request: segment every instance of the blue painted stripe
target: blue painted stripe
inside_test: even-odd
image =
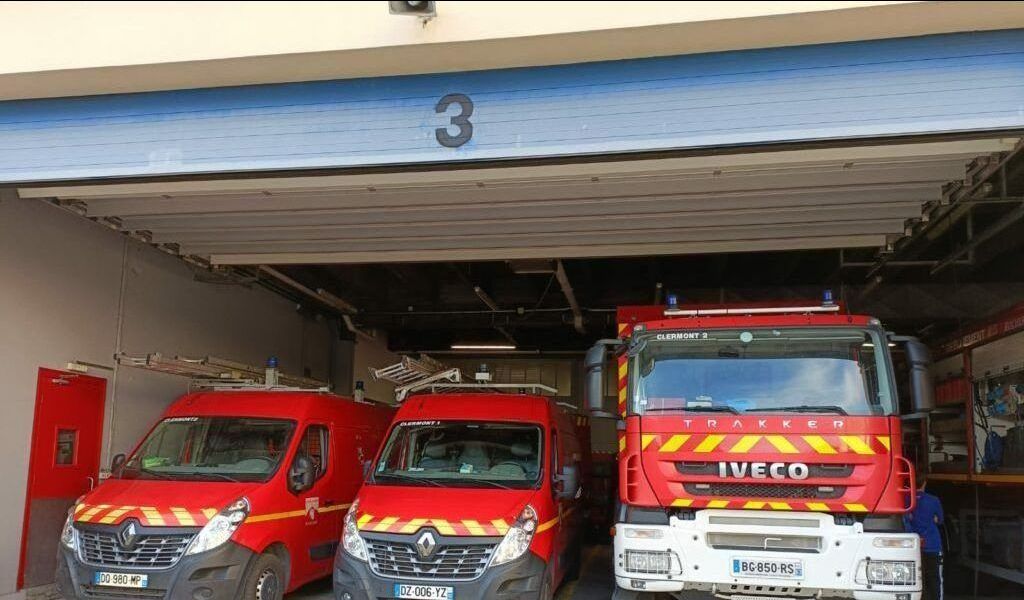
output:
[[[1017,128],[1024,126],[1024,29],[876,41],[730,52],[564,66],[40,100],[0,102],[0,182],[317,167],[339,167],[552,156]],[[474,100],[474,138],[455,150],[438,145],[433,130],[446,125],[449,115],[435,115],[434,106],[443,95],[457,91]]]

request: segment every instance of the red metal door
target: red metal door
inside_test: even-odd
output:
[[[68,509],[76,499],[94,486],[98,478],[106,386],[105,379],[41,368],[39,372],[29,468],[18,584],[19,589],[52,583],[54,579],[55,564],[60,532]]]

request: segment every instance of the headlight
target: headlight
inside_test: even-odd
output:
[[[630,527],[628,528],[624,528],[624,534],[626,538],[639,539],[661,539],[664,537],[664,533],[661,529],[645,528],[638,528]]]
[[[914,585],[916,581],[916,563],[912,561],[886,561],[868,560],[865,566],[865,572],[868,583],[874,585]]]
[[[342,545],[346,552],[354,558],[361,561],[367,561],[367,551],[364,542],[359,534],[358,527],[356,520],[356,514],[359,502],[358,498],[351,506],[345,516],[342,538]]]
[[[537,528],[537,514],[531,505],[527,505],[505,536],[496,549],[491,562],[492,566],[503,564],[521,557],[529,548],[534,534]]]
[[[67,548],[71,550],[75,550],[77,546],[76,533],[73,524],[75,505],[73,505],[71,509],[69,509],[67,517],[61,533],[61,543]]]
[[[234,502],[211,519],[194,538],[186,551],[186,555],[193,555],[213,549],[227,542],[248,516],[250,511],[250,506],[247,498],[242,498]]]

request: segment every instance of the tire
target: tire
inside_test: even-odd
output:
[[[241,600],[283,600],[286,577],[284,565],[279,558],[271,554],[261,554],[253,563],[247,573],[242,586]]]

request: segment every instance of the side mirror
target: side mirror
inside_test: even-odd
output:
[[[573,465],[567,465],[562,467],[560,474],[556,476],[556,480],[558,487],[556,494],[559,499],[576,499],[580,491],[579,478],[579,472],[577,467]]]
[[[615,418],[615,415],[604,410],[604,376],[603,371],[607,358],[607,346],[620,346],[623,342],[618,339],[601,339],[592,348],[587,351],[584,362],[585,372],[585,381],[584,390],[585,402],[592,415],[596,417]]]
[[[900,342],[904,344],[909,365],[911,394],[915,412],[924,413],[932,411],[935,407],[934,391],[931,376],[928,370],[931,363],[929,348],[915,337],[903,336],[892,336],[893,341]]]
[[[111,474],[114,476],[120,476],[120,473],[126,463],[126,456],[123,452],[115,455],[112,459],[111,464]]]
[[[304,454],[299,454],[294,459],[288,473],[288,484],[289,490],[293,493],[301,493],[311,488],[314,482],[314,466],[312,460]]]

